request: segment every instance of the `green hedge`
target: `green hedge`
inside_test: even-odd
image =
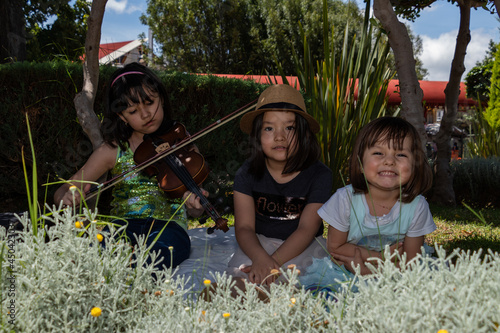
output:
[[[463,159],[456,161],[452,161],[451,166],[454,177],[454,187],[457,203],[464,203],[477,207],[500,207],[500,157],[491,157],[489,158],[477,158]]]
[[[67,179],[82,166],[92,151],[92,146],[78,123],[73,98],[81,88],[83,80],[83,73],[81,64],[62,62],[40,63],[42,64],[17,63],[0,66],[0,157],[0,212],[26,210],[26,191],[23,172],[21,151],[24,148],[28,166],[32,164],[25,117],[26,112],[29,118],[35,148],[39,185],[62,178]],[[169,91],[175,119],[186,125],[190,133],[195,133],[224,116],[256,99],[265,87],[254,82],[208,76],[191,75],[182,73],[157,72]],[[228,191],[223,186],[232,176],[245,157],[246,136],[239,129],[238,118],[199,139],[196,143],[205,157],[212,172],[204,185],[213,193]],[[102,116],[105,87],[110,76],[116,68],[105,66],[101,66],[99,85],[94,109],[100,118]],[[52,202],[53,193],[56,187],[48,188],[48,203]],[[40,201],[44,201],[44,191],[42,187]]]

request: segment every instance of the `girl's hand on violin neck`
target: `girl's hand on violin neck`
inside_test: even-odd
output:
[[[196,218],[201,216],[203,214],[204,210],[199,197],[193,193],[189,191],[186,191],[183,196],[183,200],[185,200],[185,204],[187,209],[187,213],[191,216]],[[205,197],[208,197],[209,193],[205,190],[201,189],[202,193]]]

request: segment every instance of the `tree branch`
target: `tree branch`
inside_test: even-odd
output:
[[[427,138],[424,126],[424,115],[422,102],[423,96],[423,92],[419,84],[416,72],[416,63],[413,52],[413,48],[406,26],[398,20],[397,16],[392,7],[390,0],[375,0],[373,7],[375,16],[381,23],[387,34],[391,48],[394,54],[396,67],[399,79],[399,86],[402,103],[401,115],[414,125],[419,133],[422,143],[424,148]]]
[[[95,113],[93,107],[99,79],[99,49],[102,21],[107,0],[93,0],[90,15],[88,19],[88,28],[85,45],[85,58],[83,66],[83,70],[84,78],[82,91],[75,96],[74,100],[77,116],[84,131],[89,138],[93,146],[94,150],[101,145],[103,141],[100,129],[100,122]]]

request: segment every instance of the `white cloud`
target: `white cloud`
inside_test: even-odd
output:
[[[479,29],[471,31],[471,40],[468,46],[467,50],[467,54],[465,60],[466,72],[472,69],[475,65],[477,61],[482,61],[485,56],[489,46],[489,41],[494,38],[490,35],[484,33],[483,29]]]
[[[133,4],[129,4],[129,0],[109,0],[106,5],[106,10],[114,11],[115,13],[120,14],[127,13],[125,14],[130,14],[136,12],[136,11],[141,12],[142,10],[141,6],[138,6]]]
[[[125,10],[127,6],[127,0],[121,0],[123,1],[117,0],[109,0],[106,5],[106,10],[110,10],[120,14],[125,12]]]
[[[438,38],[432,38],[428,36],[422,35],[423,51],[420,57],[423,63],[424,68],[428,70],[429,74],[425,79],[433,81],[445,81],[449,80],[452,59],[454,54],[457,34],[457,30],[441,34]],[[483,30],[480,29],[471,31],[471,40],[467,48],[467,53],[465,59],[465,65],[466,69],[462,77],[464,81],[466,73],[474,67],[476,63],[484,58],[489,42],[493,37],[485,34]]]

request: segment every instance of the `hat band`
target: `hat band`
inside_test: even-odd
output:
[[[282,102],[277,102],[279,103],[271,103],[260,106],[258,109],[286,109],[303,111],[304,112],[300,107],[294,104]]]

